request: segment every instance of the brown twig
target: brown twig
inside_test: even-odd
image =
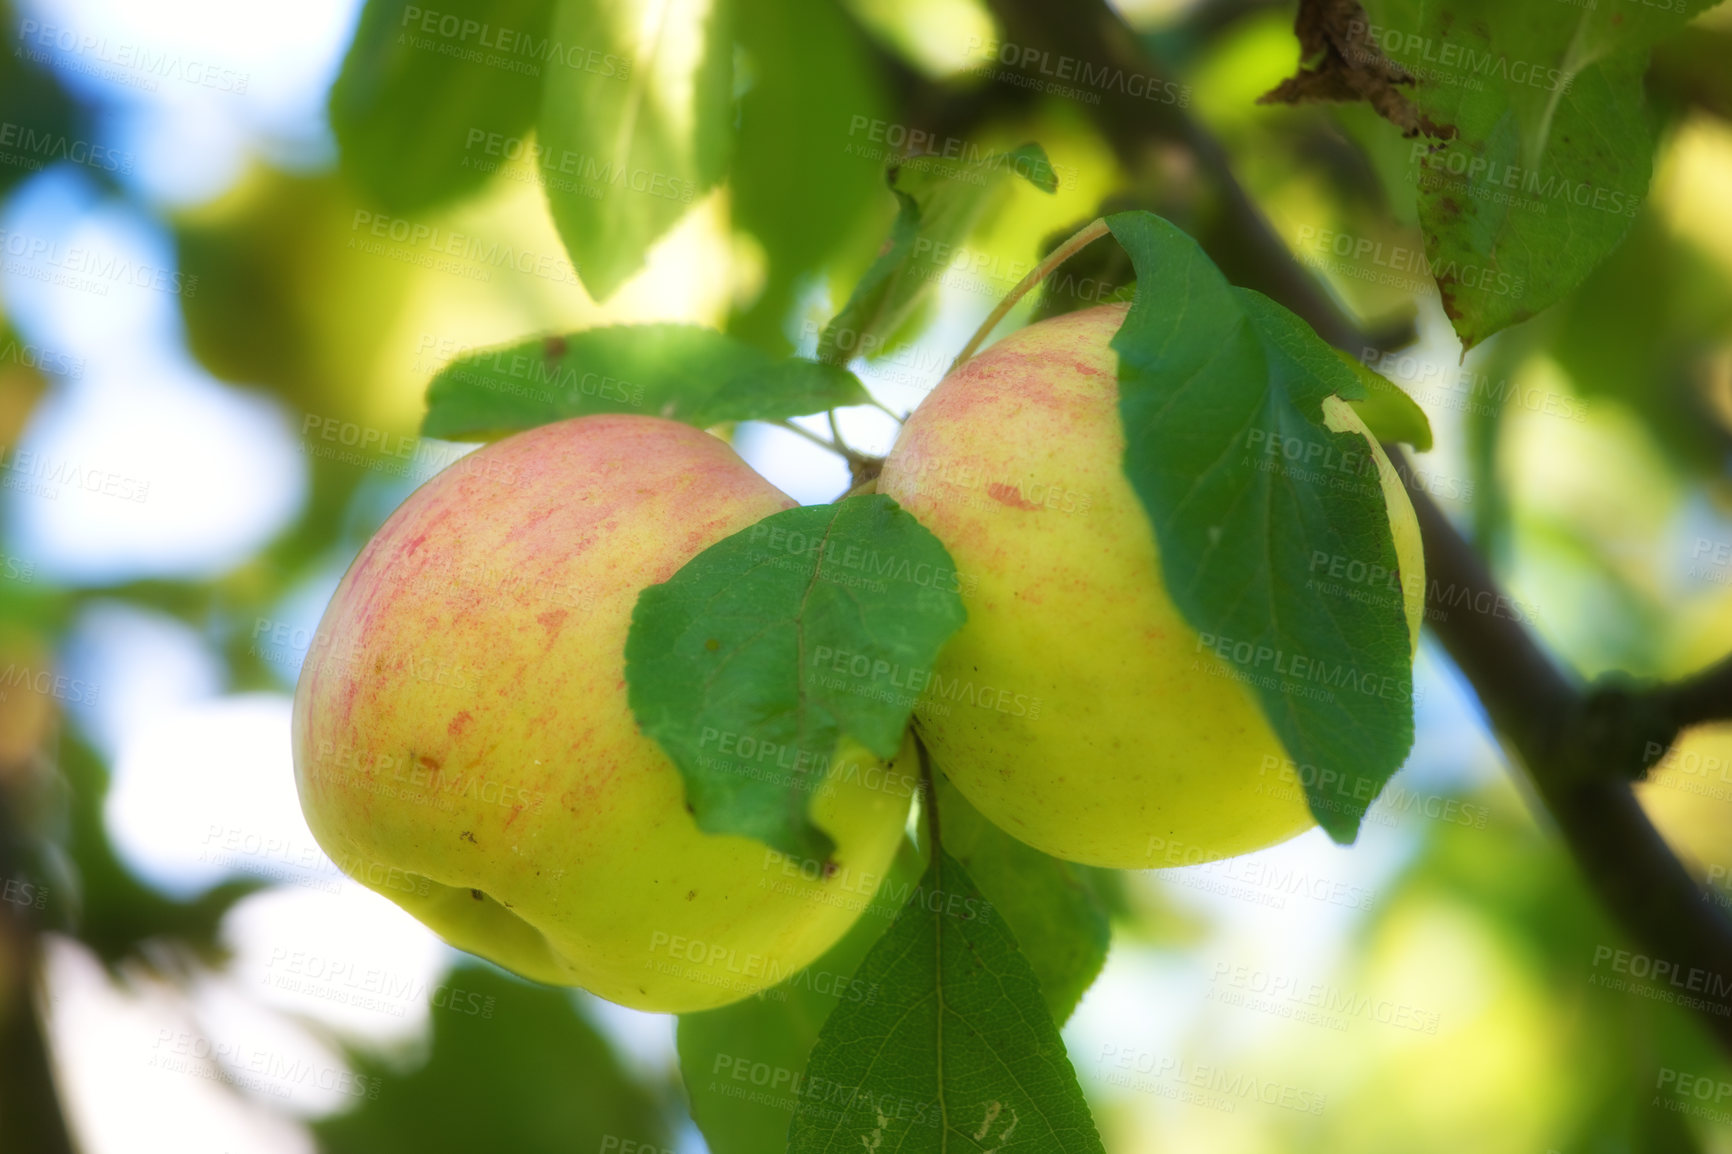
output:
[[[1426,136],[1444,140],[1456,136],[1455,127],[1434,123],[1402,91],[1415,85],[1414,77],[1399,64],[1387,57],[1370,33],[1370,23],[1359,0],[1300,0],[1294,28],[1301,47],[1301,64],[1296,73],[1259,99],[1258,103],[1364,102],[1409,137]]]

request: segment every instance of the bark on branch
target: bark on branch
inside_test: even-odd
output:
[[[1587,882],[1604,907],[1643,952],[1678,968],[1732,981],[1732,924],[1686,871],[1640,806],[1630,786],[1687,725],[1732,715],[1732,659],[1674,684],[1640,687],[1616,681],[1585,688],[1561,671],[1521,623],[1505,615],[1442,612],[1432,624],[1435,634],[1476,691],[1494,729],[1527,774]],[[1412,477],[1411,464],[1398,446],[1385,446],[1407,484],[1423,537],[1428,589],[1456,601],[1465,590],[1472,599],[1501,596],[1488,567]],[[1727,1053],[1732,1054],[1732,1020],[1705,1010],[1696,1017]]]
[[[1681,727],[1732,715],[1732,659],[1672,685],[1644,685],[1613,679],[1585,688],[1561,669],[1519,622],[1505,617],[1445,612],[1433,628],[1476,691],[1496,732],[1526,770],[1590,887],[1634,943],[1654,957],[1732,981],[1732,924],[1694,882],[1637,803],[1631,786],[1672,742]],[[1181,149],[1212,191],[1219,207],[1185,223],[1232,281],[1262,291],[1303,317],[1328,341],[1352,352],[1382,343],[1360,331],[1273,230],[1233,174],[1224,148],[1185,107],[1103,93],[1099,104],[1084,105],[1128,170],[1138,171],[1137,159],[1156,149]],[[1103,0],[1058,4],[1043,0],[988,0],[1009,41],[1088,62],[1164,76],[1162,65]],[[1408,484],[1422,529],[1431,587],[1498,596],[1497,586],[1484,562],[1420,487]],[[1732,1054],[1732,1020],[1704,1012],[1699,1018],[1728,1054]],[[1405,455],[1396,448],[1389,456],[1412,477]]]

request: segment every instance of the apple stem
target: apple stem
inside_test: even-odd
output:
[[[814,433],[786,419],[773,419],[767,423],[793,433],[840,456],[852,464],[864,463],[872,459],[851,449],[840,443]]]
[[[838,448],[852,460],[856,454],[847,445],[839,427],[835,410],[826,410],[826,416],[832,439]]]
[[[929,752],[917,731],[913,735],[922,783],[921,801],[929,827],[933,860],[937,861],[937,852],[941,844],[940,822],[936,800],[936,787]]]
[[[904,423],[904,417],[880,402],[875,398],[869,398],[868,404],[878,409],[893,419],[899,425]]]
[[[1097,218],[1056,248],[1013,287],[988,316],[947,370],[947,374],[954,371],[971,358],[992,331],[1027,293],[1073,255],[1109,231],[1104,218]]]

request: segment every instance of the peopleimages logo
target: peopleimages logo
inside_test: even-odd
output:
[[[959,161],[973,171],[942,171],[940,175],[970,183],[984,183],[985,176],[1000,168],[1038,184],[1052,179],[1061,187],[1075,187],[1078,177],[1076,166],[1054,164],[1044,156],[1001,150],[969,139],[944,135],[918,127],[855,114],[850,117],[848,133],[851,142],[845,151],[871,159],[895,156],[903,168],[934,172],[926,163],[938,159]],[[883,147],[868,148],[856,142],[862,135],[869,144]]]
[[[58,133],[37,129],[7,121],[0,121],[0,149],[17,149],[19,155],[0,154],[0,162],[20,164],[33,170],[45,162],[63,161],[122,175],[132,175],[135,161],[133,154]]]
[[[0,899],[10,904],[28,908],[42,909],[46,907],[48,892],[46,887],[25,879],[7,878],[0,887]]]
[[[1436,281],[1447,281],[1469,288],[1504,296],[1518,296],[1526,291],[1525,278],[1473,263],[1462,263],[1450,258],[1434,262],[1420,246],[1404,246],[1369,237],[1306,225],[1297,230],[1296,244],[1303,251],[1340,258],[1358,265],[1424,278],[1409,286],[1413,291],[1436,292]],[[1463,171],[1472,166],[1463,164]]]
[[[349,247],[368,255],[387,255],[401,261],[481,280],[490,280],[490,269],[504,269],[560,283],[579,284],[577,273],[563,253],[541,253],[509,243],[364,210],[356,210],[352,219]],[[395,253],[379,243],[388,241],[405,247]]]
[[[1416,141],[1410,148],[1410,164],[1427,171],[1420,173],[1422,184],[1430,186],[1441,183],[1427,174],[1459,178],[1465,184],[1474,188],[1514,190],[1533,198],[1537,207],[1543,211],[1549,201],[1633,218],[1641,204],[1641,196],[1541,172],[1533,168],[1510,164],[1448,146],[1437,147],[1424,141]]]
[[[9,663],[0,673],[0,701],[4,701],[11,689],[20,689],[75,705],[96,705],[100,686],[95,684],[55,673],[49,669]]]
[[[539,64],[554,64],[608,78],[627,79],[632,71],[631,60],[580,45],[563,43],[553,38],[432,9],[406,4],[399,23],[401,43],[476,63],[483,63],[531,75],[539,73]],[[438,37],[442,44],[413,38],[418,34],[423,37]]]
[[[972,594],[976,579],[960,575],[955,569],[925,561],[912,561],[905,557],[830,539],[827,534],[809,534],[760,521],[751,527],[749,541],[769,552],[796,558],[812,558],[819,576],[833,578],[836,569],[853,571],[884,581],[892,581],[961,594]]]
[[[1668,987],[1658,992],[1664,996],[1659,999],[1686,1005],[1708,1007],[1721,1016],[1732,1014],[1732,1009],[1695,998],[1690,995],[1703,995],[1715,999],[1725,999],[1732,995],[1732,979],[1722,974],[1670,960],[1605,945],[1595,947],[1592,964],[1596,971],[1607,969],[1621,978],[1609,978],[1597,972],[1590,977],[1590,983],[1613,989],[1632,989],[1641,993],[1640,988],[1627,986],[1626,978]]]
[[[1437,78],[1439,68],[1461,75],[1483,79],[1492,78],[1509,85],[1537,88],[1548,92],[1565,93],[1575,77],[1563,69],[1511,58],[1503,54],[1480,50],[1448,40],[1355,20],[1348,23],[1348,38],[1355,40],[1362,36],[1407,68],[1416,69],[1423,64],[1435,67],[1422,69],[1427,78]],[[1362,47],[1348,51],[1349,60],[1363,62],[1375,55]]]
[[[1199,633],[1194,646],[1195,653],[1206,652],[1220,661],[1245,670],[1267,670],[1280,677],[1330,688],[1348,688],[1364,694],[1402,701],[1415,700],[1412,688],[1392,677],[1372,671],[1362,671],[1350,665],[1332,663],[1324,659],[1297,653],[1264,644],[1207,633]]]
[[[133,261],[123,256],[100,252],[80,245],[64,246],[45,237],[21,233],[0,231],[0,256],[18,259],[6,261],[6,271],[105,296],[112,285],[122,285],[190,297],[196,296],[198,278],[169,268]]]
[[[1036,47],[972,35],[967,46],[968,55],[988,62],[987,68],[999,65],[1023,74],[1029,82],[1022,87],[1042,86],[1049,93],[1096,105],[1102,92],[1114,92],[1127,97],[1183,107],[1189,106],[1192,94],[1190,86],[1106,64],[1096,63]],[[1013,76],[1001,74],[996,78],[1014,83]]]
[[[797,788],[811,789],[827,794],[840,784],[858,784],[869,790],[890,792],[900,796],[910,796],[918,785],[918,777],[905,773],[897,773],[875,760],[850,757],[838,761],[830,754],[764,739],[752,735],[705,726],[700,733],[699,750],[712,749],[725,760],[709,759],[705,764],[718,768],[740,770],[750,767],[780,771],[771,780],[786,776],[794,777]]]
[[[1327,1103],[1327,1095],[1217,1064],[1194,1062],[1175,1055],[1158,1053],[1147,1049],[1103,1043],[1097,1061],[1097,1071],[1107,1083],[1232,1113],[1245,1101],[1315,1115],[1322,1113]],[[1162,1094],[1154,1083],[1164,1082],[1195,1093]]]
[[[85,368],[85,359],[68,353],[46,349],[40,346],[14,339],[9,339],[0,346],[0,366],[11,364],[24,368],[74,379],[82,378]]]
[[[924,711],[936,705],[964,704],[1018,717],[1039,718],[1042,706],[1042,698],[1017,692],[1011,688],[979,684],[964,676],[948,677],[930,668],[906,666],[867,654],[826,646],[817,646],[813,653],[813,667],[817,672],[837,675],[888,690],[895,690]]]
[[[161,79],[177,80],[193,86],[241,95],[247,92],[250,74],[183,56],[179,53],[119,40],[68,27],[26,19],[20,22],[18,37],[21,47],[14,52],[36,64],[53,64],[57,69],[87,75],[121,85],[151,91],[159,90]]]

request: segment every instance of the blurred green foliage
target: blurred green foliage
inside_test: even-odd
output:
[[[104,598],[169,614],[221,654],[224,691],[284,685],[248,639],[255,625],[343,566],[400,497],[453,451],[415,437],[421,406],[393,382],[418,382],[482,344],[699,312],[768,358],[811,344],[891,238],[913,169],[886,190],[882,136],[900,126],[986,153],[1033,137],[1064,179],[1051,197],[1024,189],[992,206],[968,201],[934,240],[990,273],[974,285],[934,250],[920,273],[940,291],[886,310],[884,351],[974,323],[1043,254],[1098,213],[1157,207],[1178,221],[1218,220],[1221,191],[1171,139],[1114,151],[1106,104],[1049,96],[969,72],[943,76],[829,0],[739,0],[702,28],[689,101],[619,145],[634,80],[651,83],[657,60],[580,0],[450,0],[440,11],[505,31],[538,72],[486,66],[409,41],[429,37],[401,0],[370,0],[330,98],[337,163],[294,172],[258,163],[214,202],[168,213],[101,164],[78,171],[172,229],[181,269],[200,289],[178,299],[189,351],[214,378],[270,400],[307,454],[310,481],[301,509],[278,538],[229,573],[97,586],[0,577],[0,665],[44,663],[82,612]],[[1623,949],[1551,834],[1504,793],[1472,792],[1466,761],[1442,789],[1487,804],[1496,818],[1483,830],[1428,820],[1401,827],[1402,854],[1336,974],[1351,989],[1430,982],[1449,1006],[1434,1036],[1209,1024],[1174,1044],[1193,1055],[1250,1038],[1251,1060],[1328,1092],[1327,1110],[1227,1113],[1124,1094],[1077,1061],[1111,1150],[1606,1153],[1732,1150],[1727,1122],[1674,1110],[1664,1071],[1732,1081],[1695,1021],[1657,996],[1593,984],[1604,949]],[[1445,368],[1566,395],[1585,415],[1578,421],[1536,416],[1521,392],[1392,381],[1414,393],[1471,494],[1453,505],[1521,596],[1542,605],[1542,633],[1576,663],[1675,672],[1695,637],[1731,621],[1728,581],[1678,576],[1690,559],[1629,542],[1627,526],[1692,524],[1725,536],[1732,502],[1732,269],[1726,229],[1703,231],[1671,200],[1644,207],[1621,242],[1552,308],[1467,356],[1409,349]],[[1323,295],[1366,331],[1439,310],[1412,180],[1411,147],[1364,106],[1274,108],[1252,102],[1294,65],[1291,7],[1221,1],[1136,19],[1196,98],[1188,110],[1222,146],[1241,186]],[[310,1128],[323,1151],[671,1150],[680,1126],[674,1074],[624,1062],[570,995],[463,962],[430,993],[430,1036],[400,1053],[353,1047],[347,1058],[369,1094]],[[122,986],[144,969],[178,982],[225,972],[224,918],[264,883],[235,875],[193,896],[169,897],[133,872],[111,839],[104,813],[111,771],[80,710],[0,696],[0,860],[57,895],[24,934],[57,933],[92,954]],[[953,852],[1006,917],[1061,1020],[1104,964],[1109,929],[1126,966],[1172,971],[1230,939],[1219,912],[1161,876],[1125,877],[1053,863],[959,816]],[[827,956],[783,990],[679,1022],[678,1047],[690,1111],[717,1154],[779,1151],[794,1110],[729,1093],[736,1069],[802,1072],[820,1029],[895,910],[875,909]],[[1659,45],[1647,82],[1662,148],[1697,148],[1711,173],[1732,163],[1725,21]],[[0,56],[0,120],[34,143],[0,164],[0,197],[112,121],[113,105],[63,85],[16,42]],[[679,181],[674,197],[552,189],[538,160],[523,175],[486,150],[493,135]],[[76,391],[75,373],[43,377],[20,360],[28,335],[0,325],[0,449],[13,450],[49,401]],[[540,258],[565,235],[584,286],[438,267],[437,243],[525,244]],[[1039,316],[1106,300],[1133,276],[1121,249],[1099,243],[1047,287]],[[635,271],[719,187],[709,247],[646,287]],[[445,231],[386,257],[356,247],[379,219]],[[30,989],[36,955],[0,933],[0,994]],[[311,453],[350,428],[374,440],[346,457]],[[536,51],[551,39],[586,50],[576,69]],[[54,1103],[35,1095],[37,1134],[52,1142]],[[5,1053],[11,1085],[49,1086],[16,1070],[24,1042]],[[910,850],[889,880],[906,889],[921,864]],[[731,281],[699,291],[713,262]],[[17,29],[22,13],[0,3],[0,24]],[[385,439],[409,438],[409,469]]]
[[[534,985],[480,963],[456,966],[431,996],[432,1027],[423,1062],[406,1062],[355,1055],[357,1107],[322,1120],[314,1127],[325,1154],[373,1154],[384,1151],[554,1150],[665,1149],[672,1143],[654,1091],[631,1080],[607,1045],[576,1010],[571,992]]]

